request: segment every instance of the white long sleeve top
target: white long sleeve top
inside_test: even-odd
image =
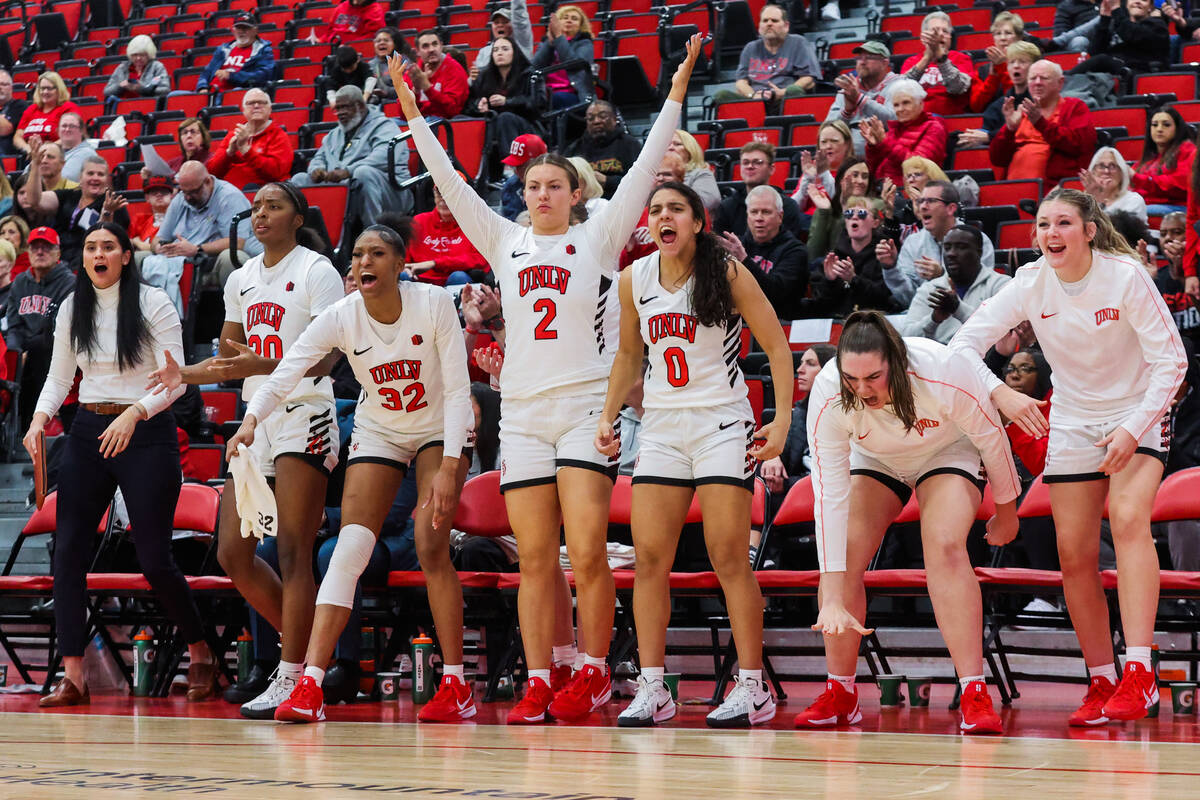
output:
[[[71,389],[77,367],[83,373],[78,393],[80,403],[141,404],[150,418],[172,404],[187,388],[183,386],[156,394],[145,391],[150,373],[165,365],[164,350],[169,351],[178,363],[184,363],[181,321],[167,293],[158,288],[142,284],[139,296],[141,311],[149,326],[152,339],[141,354],[141,360],[135,368],[121,371],[117,359],[116,335],[119,286],[119,282],[110,287],[96,290],[97,301],[94,320],[96,339],[91,356],[76,352],[71,343],[70,332],[75,294],[68,296],[62,303],[56,317],[52,358],[47,378],[34,410],[54,416]]]
[[[1138,441],[1167,412],[1186,372],[1187,362],[1180,335],[1162,296],[1141,264],[1131,257],[1094,251],[1085,289],[1076,296],[1070,296],[1044,258],[1019,269],[1011,282],[980,306],[949,343],[952,350],[970,354],[977,372],[990,392],[1003,382],[984,366],[981,357],[993,344],[1021,322],[1028,319],[1053,373],[1054,398],[1049,424],[1087,425],[1117,423]]]
[[[972,364],[965,357],[950,352],[946,346],[927,339],[905,338],[909,359],[909,371],[918,423],[908,432],[889,407],[844,409],[840,395],[841,378],[836,359],[831,359],[816,378],[808,402],[807,426],[812,460],[812,476],[815,501],[815,526],[821,572],[845,572],[851,478],[849,461],[853,450],[888,464],[918,465],[966,434],[980,453],[996,503],[1015,501],[1021,489],[1009,445],[998,413]]]

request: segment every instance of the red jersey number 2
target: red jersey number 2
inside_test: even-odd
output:
[[[556,306],[552,299],[542,298],[533,303],[533,308],[535,312],[543,314],[541,321],[536,326],[534,332],[534,339],[539,340],[557,339],[557,332],[550,327],[556,316]]]

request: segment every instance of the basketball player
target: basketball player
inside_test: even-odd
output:
[[[1019,270],[1012,282],[977,310],[951,342],[951,349],[969,354],[1002,413],[1033,435],[1045,435],[1048,427],[1038,402],[1009,388],[982,366],[979,355],[1023,321],[1028,320],[1053,371],[1054,399],[1048,425],[1049,439],[1044,477],[1049,489],[1067,604],[1089,673],[1090,685],[1081,707],[1068,719],[1071,726],[1086,727],[1142,718],[1159,697],[1150,659],[1159,588],[1159,564],[1150,528],[1152,505],[1162,477],[1170,439],[1169,409],[1187,370],[1186,354],[1173,319],[1135,250],[1114,230],[1107,215],[1089,194],[1058,188],[1043,200],[1036,219],[1036,235],[1043,258]],[[1120,609],[1126,647],[1124,671],[1118,687],[1107,604],[1098,569],[1099,529],[1106,498],[1118,565]]]
[[[807,429],[812,454],[816,533],[821,573],[817,630],[823,631],[829,672],[825,691],[793,721],[798,728],[815,728],[857,723],[861,718],[854,676],[867,605],[863,575],[888,528],[915,491],[921,510],[921,535],[929,594],[962,688],[960,729],[967,734],[1003,733],[983,676],[981,595],[965,544],[982,497],[979,476],[981,455],[992,488],[997,511],[988,524],[988,542],[999,546],[1017,536],[1016,501],[1020,488],[1008,441],[997,413],[971,363],[930,339],[902,338],[879,311],[864,311],[851,314],[844,324],[835,361],[826,364],[815,380],[808,403]]]
[[[702,40],[697,35],[688,42],[687,55],[674,76],[671,91],[639,157],[622,180],[611,202],[594,218],[572,226],[572,215],[586,217],[575,167],[559,156],[547,154],[529,162],[523,188],[532,223],[528,229],[500,217],[458,174],[417,108],[416,99],[403,79],[404,61],[398,54],[388,62],[418,152],[469,239],[492,266],[500,285],[506,321],[506,357],[500,379],[503,408],[501,423],[501,485],[510,522],[517,538],[520,564],[519,616],[529,674],[528,690],[507,716],[509,724],[541,723],[549,717],[572,721],[582,720],[611,699],[611,683],[606,661],[614,617],[615,587],[607,561],[606,533],[616,461],[594,447],[595,415],[601,412],[614,343],[610,341],[617,304],[609,295],[619,255],[634,228],[654,180],[654,172],[671,141]],[[562,524],[577,588],[581,638],[587,649],[584,665],[567,688],[552,696],[549,682],[555,615],[545,613],[544,603],[555,591]]]
[[[782,450],[791,423],[792,361],[789,347],[775,313],[751,274],[727,254],[718,237],[707,231],[704,204],[692,188],[672,180],[655,189],[648,206],[648,229],[659,251],[634,262],[619,278],[622,334],[595,440],[598,451],[615,455],[621,446],[613,426],[624,400],[640,374],[644,353],[648,350],[638,459],[634,470],[631,525],[636,556],[634,607],[641,668],[635,700],[617,717],[620,726],[647,726],[673,718],[676,706],[664,683],[666,632],[670,616],[669,573],[693,494],[699,499],[708,553],[726,599],[740,668],[733,690],[706,719],[710,727],[749,727],[775,718],[775,702],[762,681],[762,596],[748,559],[754,459],[776,457]],[[737,361],[743,316],[768,355],[775,381],[777,417],[757,432],[745,382]]]
[[[241,537],[233,480],[226,480],[218,541],[218,560],[243,596],[281,635],[281,660],[269,686],[260,696],[242,705],[241,714],[252,719],[273,719],[276,707],[288,697],[302,676],[304,649],[311,627],[316,590],[312,566],[313,543],[323,516],[327,479],[337,461],[339,445],[331,382],[326,377],[335,359],[331,357],[318,366],[294,389],[278,412],[265,419],[252,451],[262,473],[273,479],[279,516],[277,530],[282,578],[255,554],[256,539]],[[166,367],[151,375],[151,382],[172,390],[181,383],[207,384],[244,377],[243,398],[248,401],[312,320],[344,296],[341,277],[326,257],[315,251],[322,246],[316,234],[303,227],[308,205],[303,195],[290,182],[268,183],[257,192],[252,206],[251,226],[264,251],[233,272],[224,289],[225,319],[221,334],[220,355],[194,365],[181,366],[168,356]]]

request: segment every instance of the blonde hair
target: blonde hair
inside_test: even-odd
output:
[[[1056,188],[1046,195],[1039,207],[1039,212],[1042,207],[1052,202],[1058,202],[1073,206],[1081,218],[1085,226],[1090,222],[1096,226],[1096,233],[1090,244],[1094,250],[1115,255],[1126,255],[1141,263],[1141,257],[1131,244],[1114,228],[1108,215],[1091,195],[1075,189],[1063,188]]]
[[[1007,24],[1011,26],[1015,34],[1019,37],[1023,34],[1025,26],[1023,19],[1018,15],[1012,12],[1004,11],[999,14],[993,19],[989,30],[994,33],[998,26],[1003,24]]]
[[[1036,45],[1030,42],[1022,40],[1009,45],[1006,51],[1006,59],[1011,60],[1022,58],[1027,58],[1032,64],[1042,59],[1042,55],[1040,48]]]
[[[853,141],[851,131],[849,127],[846,123],[839,119],[822,122],[818,129],[818,138],[823,130],[827,128],[831,128],[837,131],[843,138],[845,142],[852,145]],[[850,153],[853,154],[853,148]]]
[[[56,71],[47,71],[38,76],[37,85],[39,88],[43,81],[49,81],[55,86],[58,92],[58,102],[56,106],[68,102],[71,98],[69,90],[61,76]],[[35,91],[35,99],[34,103],[41,111],[47,110],[40,105],[40,96]]]
[[[575,168],[579,178],[582,198],[583,202],[603,196],[603,189],[599,183],[589,162],[578,156],[574,156],[567,159]]]
[[[685,166],[686,170],[690,171],[696,168],[710,169],[705,158],[704,152],[695,137],[686,130],[676,129],[675,136],[679,138],[687,155],[687,160]]]
[[[852,196],[843,201],[843,209],[852,208],[864,208],[873,211],[876,217],[880,216],[883,212],[884,206],[882,199],[865,196]]]
[[[5,239],[0,239],[0,259],[6,260],[14,263],[17,257],[16,251],[12,243]]]
[[[919,170],[925,173],[930,181],[944,181],[949,182],[948,176],[936,162],[921,156],[912,156],[903,161],[901,167],[902,173]]]
[[[561,20],[565,13],[572,11],[580,16],[581,22],[579,32],[592,37],[592,31],[589,19],[586,13],[579,6],[573,5],[562,5],[555,11],[555,15]]]
[[[143,33],[132,38],[129,42],[126,49],[126,55],[129,57],[139,54],[146,54],[151,61],[156,60],[157,52],[156,45],[151,37]]]

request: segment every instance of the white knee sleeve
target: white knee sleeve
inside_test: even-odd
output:
[[[347,609],[352,608],[355,589],[359,578],[369,563],[376,541],[375,535],[364,526],[351,524],[342,526],[328,570],[321,583],[316,598],[316,605],[325,604],[339,606]]]

